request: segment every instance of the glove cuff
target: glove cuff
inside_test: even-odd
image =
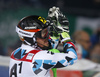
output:
[[[60,36],[61,42],[62,43],[63,43],[67,42],[72,41],[68,33],[67,32],[63,32],[63,34],[62,32]]]
[[[69,41],[71,41],[70,37],[66,38],[65,38],[61,40],[61,43]]]

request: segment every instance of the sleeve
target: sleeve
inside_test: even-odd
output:
[[[57,64],[53,67],[55,68],[66,67],[66,66],[74,64],[77,60],[77,54],[75,49],[75,45],[71,42],[68,42],[64,44],[64,53],[60,53],[54,56],[57,56],[58,60]]]
[[[66,59],[69,63],[71,65],[75,63],[73,62],[76,62],[78,58],[77,59],[77,55],[74,43],[72,42],[66,42],[68,43],[64,43],[64,51],[63,49],[64,53],[68,53],[69,55],[69,57],[66,57]],[[70,57],[70,55],[71,55],[71,56]]]
[[[57,48],[59,43],[59,39],[58,38],[50,37],[49,36],[49,41],[51,44],[52,48]]]
[[[52,68],[57,68],[66,67],[66,66],[74,64],[77,60],[77,53],[76,53],[74,44],[72,42],[68,42],[64,44],[64,53],[54,53],[50,51],[47,52],[47,57],[44,57],[49,60],[45,60],[43,64],[47,65],[46,67],[48,67],[50,65],[52,65]],[[55,51],[58,49],[51,49]],[[45,66],[43,67],[45,68]]]
[[[66,67],[66,66],[74,64],[77,60],[77,56],[74,46],[74,44],[70,42],[66,43],[64,45],[64,52],[66,53],[54,53],[49,50],[42,50],[37,53],[34,57],[34,59],[32,63],[33,65],[33,71],[37,71],[35,70],[39,69],[43,68],[47,70],[51,68],[57,68]],[[56,49],[51,49],[54,51],[59,51]]]

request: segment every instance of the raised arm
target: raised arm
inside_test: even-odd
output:
[[[63,44],[63,53],[68,54],[70,54],[66,56],[66,60],[68,63],[69,64],[73,64],[77,59],[77,54],[75,48],[75,46],[70,37],[69,32],[69,22],[66,16],[64,15],[63,14],[58,7],[53,7],[49,9],[48,16],[47,20],[51,22],[52,22],[53,25],[50,27],[50,32],[51,30],[50,34],[52,39],[56,39],[54,38],[60,39],[60,43]],[[52,52],[54,52],[53,50]]]

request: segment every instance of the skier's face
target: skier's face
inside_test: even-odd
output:
[[[48,39],[45,39],[37,38],[37,42],[38,46],[42,47],[46,46],[47,48],[49,45]]]
[[[45,38],[45,39],[37,37],[36,41],[37,41],[38,46],[42,47],[46,46],[47,48],[49,45],[48,38]],[[41,36],[44,37],[47,35],[47,28],[43,30]]]

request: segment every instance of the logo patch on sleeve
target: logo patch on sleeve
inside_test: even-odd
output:
[[[35,55],[33,53],[29,53],[26,58],[27,59],[32,60],[32,57]]]

